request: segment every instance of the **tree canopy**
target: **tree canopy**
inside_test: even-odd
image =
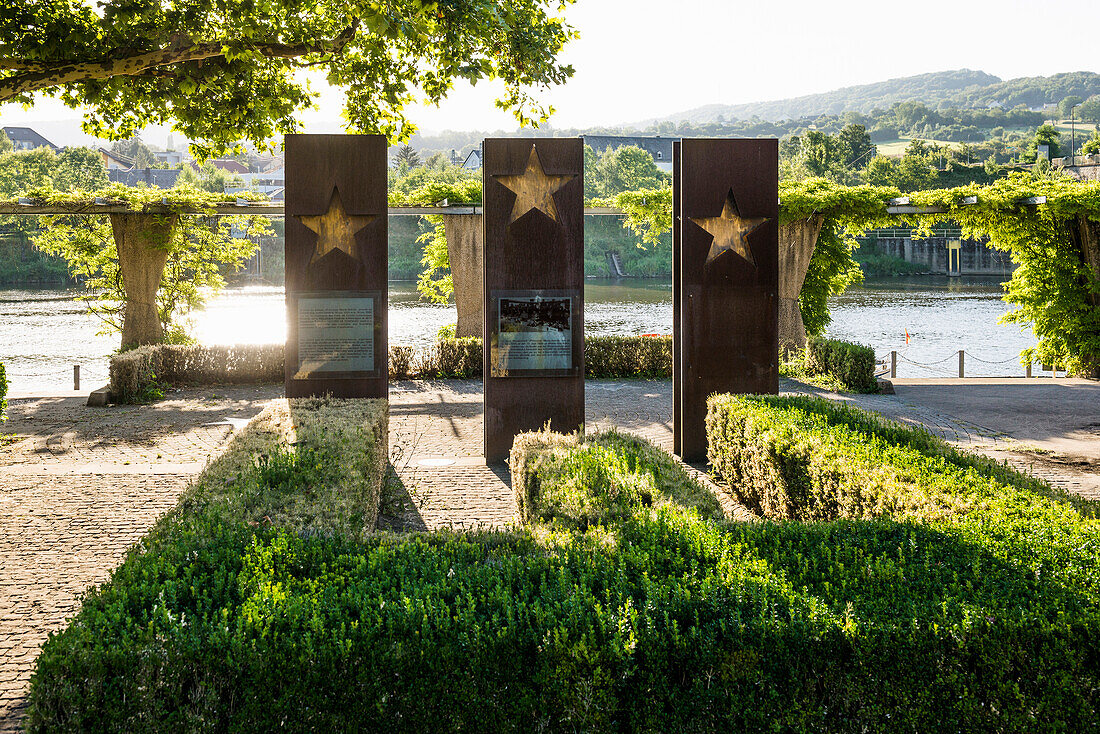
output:
[[[263,146],[278,134],[297,131],[296,113],[311,104],[312,94],[301,71],[310,67],[324,71],[330,83],[346,91],[346,117],[352,130],[405,138],[414,130],[402,110],[418,97],[437,104],[458,80],[500,79],[505,87],[497,106],[513,111],[521,123],[538,123],[553,110],[533,97],[534,87],[563,83],[573,72],[556,57],[575,33],[560,15],[573,0],[514,0],[504,4],[489,0],[336,0],[172,0],[23,0],[0,7],[0,102],[31,103],[37,94],[55,95],[70,106],[90,106],[84,129],[91,134],[110,139],[128,138],[150,123],[170,124],[195,142],[196,151],[207,155],[244,139]]]

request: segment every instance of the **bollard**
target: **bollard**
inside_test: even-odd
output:
[[[960,349],[958,353],[958,357],[959,363],[958,374],[959,378],[964,378],[964,350]]]
[[[74,391],[80,391],[80,365],[74,365],[73,368]]]
[[[890,373],[891,379],[896,378],[897,356],[897,351],[891,351],[891,364]]]

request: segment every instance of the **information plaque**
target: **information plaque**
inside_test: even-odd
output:
[[[376,334],[379,329],[376,305],[379,294],[366,292],[317,292],[298,294],[295,300],[297,305],[298,366],[293,379],[308,379],[320,375],[327,377],[353,377],[373,376],[376,371],[375,350]]]
[[[574,374],[573,307],[580,302],[568,291],[497,291],[492,294],[492,318],[490,336],[491,374],[496,377],[539,376],[568,376]]]

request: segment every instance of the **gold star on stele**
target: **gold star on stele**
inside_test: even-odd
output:
[[[353,216],[346,213],[342,204],[338,188],[334,187],[327,212],[322,215],[296,215],[302,224],[317,234],[315,250],[310,261],[310,265],[334,250],[340,250],[353,257],[354,240],[355,234],[369,224],[376,216]]]
[[[552,195],[576,175],[549,175],[545,173],[535,147],[533,144],[525,173],[518,175],[493,175],[497,180],[516,195],[515,203],[510,217],[509,224],[513,223],[532,209],[538,209],[556,222],[560,223]]]
[[[742,218],[739,212],[731,189],[727,196],[721,215],[717,217],[701,218],[692,218],[692,221],[712,235],[713,239],[706,262],[706,266],[726,251],[732,251],[756,267],[756,263],[746,237],[769,219],[767,218]]]

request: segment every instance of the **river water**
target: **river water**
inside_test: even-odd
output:
[[[965,348],[967,375],[1023,375],[1017,356],[1020,350],[1035,343],[1030,331],[996,323],[1009,308],[1001,299],[1000,278],[920,277],[873,280],[834,299],[828,335],[872,345],[882,359],[895,349],[899,355],[898,377],[948,376],[957,374],[957,351]],[[0,290],[0,362],[5,363],[12,392],[72,388],[72,365],[81,365],[82,388],[94,388],[106,383],[109,354],[118,346],[118,335],[96,335],[103,325],[85,311],[76,291],[46,290]],[[670,333],[672,321],[671,283],[645,280],[590,281],[585,287],[585,333],[592,335]],[[283,342],[286,331],[282,289],[270,287],[227,288],[193,319],[193,333],[200,342],[210,344]],[[420,303],[413,282],[390,283],[390,343],[428,347],[439,328],[456,320],[454,307]]]

